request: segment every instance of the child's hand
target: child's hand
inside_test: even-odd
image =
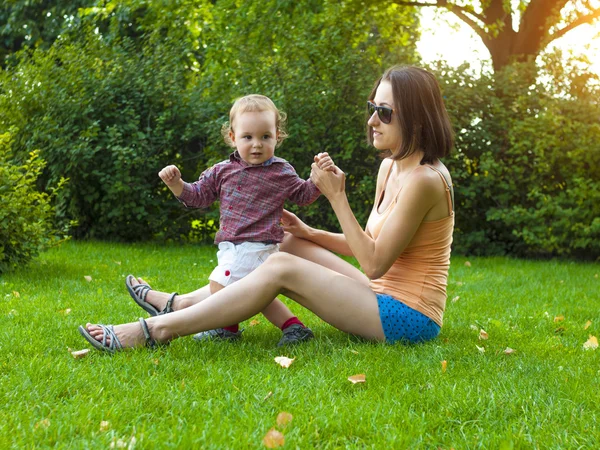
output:
[[[162,181],[168,186],[173,186],[177,184],[181,179],[181,174],[178,168],[174,165],[169,165],[162,169],[158,174]]]
[[[327,152],[323,152],[325,153],[320,153],[314,157],[314,161],[321,170],[335,172],[336,168],[335,164]]]

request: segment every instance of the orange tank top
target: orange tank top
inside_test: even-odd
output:
[[[375,292],[389,295],[422,313],[433,320],[441,327],[443,323],[443,313],[445,308],[447,280],[450,262],[450,255],[454,223],[452,186],[437,168],[426,165],[439,174],[446,188],[449,216],[438,220],[422,222],[408,245],[386,273],[379,279],[371,280],[370,287]],[[375,240],[396,203],[397,196],[382,213],[378,213],[378,207],[374,208],[368,220],[366,228]],[[377,207],[381,202],[391,170],[390,166],[380,198],[376,202]]]

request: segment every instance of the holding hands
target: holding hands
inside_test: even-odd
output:
[[[325,152],[315,156],[315,163],[312,164],[310,178],[319,189],[330,201],[338,194],[345,194],[345,173],[338,168],[333,162],[330,156]]]
[[[318,154],[314,156],[314,161],[321,170],[331,171],[335,171],[336,167],[332,159],[327,152],[323,152]]]

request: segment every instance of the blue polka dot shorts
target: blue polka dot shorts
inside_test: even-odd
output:
[[[431,319],[420,312],[413,309],[391,296],[383,294],[376,294],[378,302],[380,318],[387,343],[394,343],[398,341],[405,343],[416,343],[428,341],[436,337],[440,331],[440,326]]]

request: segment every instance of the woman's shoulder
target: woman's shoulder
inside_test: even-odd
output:
[[[449,173],[443,164],[438,165],[428,165],[426,164],[416,167],[410,174],[406,184],[408,189],[414,193],[424,197],[433,197],[437,198],[438,194],[442,194],[446,189],[446,185],[451,182]],[[440,175],[441,175],[444,179],[443,181]]]
[[[438,184],[440,181],[440,175],[443,177],[447,184],[452,185],[452,180],[449,172],[445,165],[439,160],[431,164],[425,164],[421,165],[414,170],[411,175],[416,179],[423,180],[423,182],[433,183],[437,182]]]
[[[393,160],[390,158],[386,158],[382,160],[382,161],[379,168],[379,174],[383,174],[382,173],[385,175],[393,163]]]

